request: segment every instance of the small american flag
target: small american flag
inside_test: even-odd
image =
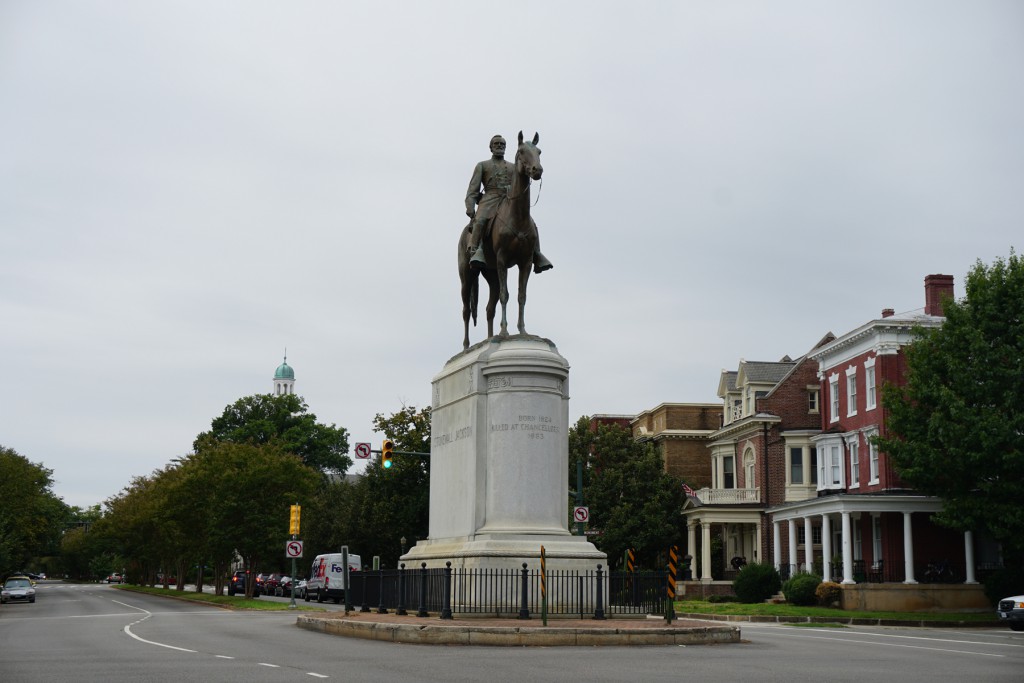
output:
[[[695,496],[695,492],[690,486],[685,483],[682,483],[682,488],[684,492],[687,496]]]

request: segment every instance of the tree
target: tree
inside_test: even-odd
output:
[[[368,467],[364,475],[355,484],[343,484],[341,489],[334,489],[333,496],[342,503],[334,507],[332,515],[323,518],[331,520],[331,530],[326,533],[330,541],[326,547],[336,548],[344,543],[363,558],[378,554],[385,566],[396,567],[401,550],[401,538],[406,538],[408,550],[417,540],[428,536],[429,492],[429,459],[421,456],[396,455],[392,469],[384,471],[376,461]],[[374,417],[374,429],[392,439],[399,453],[428,453],[430,448],[430,408],[418,410],[410,405],[387,417],[379,414]]]
[[[617,425],[599,424],[591,430],[589,417],[583,416],[569,431],[569,482],[576,482],[576,463],[582,459],[584,465],[583,498],[590,511],[590,527],[602,531],[601,535],[593,537],[595,546],[608,554],[610,566],[616,566],[627,548],[634,548],[641,566],[660,569],[668,547],[682,543],[683,537],[680,515],[684,499],[680,480],[664,472],[662,460],[652,444],[635,441],[629,431]]]
[[[0,576],[12,571],[27,569],[29,561],[52,549],[58,541],[69,513],[68,508],[52,491],[52,471],[37,463],[33,463],[12,449],[0,445]]]
[[[345,472],[352,464],[348,454],[348,431],[333,425],[328,426],[317,422],[314,414],[308,412],[308,407],[302,398],[291,394],[281,395],[262,394],[245,397],[226,407],[221,416],[214,419],[210,431],[201,433],[194,442],[194,449],[198,451],[211,441],[224,441],[238,443],[267,444],[275,442],[284,450],[300,457],[305,464],[322,472]]]
[[[943,509],[935,519],[955,530],[986,530],[1003,545],[1005,554],[1019,562],[1024,555],[1024,510],[1020,496],[1020,482],[1024,480],[1024,272],[1024,261],[1011,250],[1009,260],[997,259],[990,267],[977,262],[966,278],[966,296],[962,301],[947,300],[944,309],[946,319],[942,327],[920,332],[920,338],[906,348],[907,380],[904,386],[887,385],[883,389],[883,404],[888,411],[887,436],[878,440],[879,448],[889,454],[903,482],[920,491],[943,498]]]

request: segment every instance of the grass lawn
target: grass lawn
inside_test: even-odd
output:
[[[190,591],[179,591],[174,588],[148,587],[125,584],[121,584],[114,587],[123,590],[208,604],[234,609],[273,611],[289,610],[289,603],[257,599],[248,599],[223,595],[215,595]],[[323,608],[304,605],[297,600],[296,611],[304,611],[325,612]]]
[[[942,613],[928,612],[876,612],[845,610],[835,608],[815,607],[803,607],[786,604],[751,603],[710,603],[705,601],[687,600],[675,602],[675,610],[680,613],[691,613],[725,615],[789,616],[802,617],[817,617],[846,619],[855,618],[903,620],[919,620],[961,622],[990,622],[995,620],[995,611]]]

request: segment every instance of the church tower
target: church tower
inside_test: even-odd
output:
[[[287,363],[287,356],[285,353],[284,361],[276,370],[274,374],[274,388],[273,393],[277,395],[295,394],[294,389],[295,380],[294,371]]]

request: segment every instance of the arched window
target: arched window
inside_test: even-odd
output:
[[[747,448],[743,458],[745,478],[745,488],[751,489],[756,487],[755,478],[755,467],[756,457],[752,448]]]

